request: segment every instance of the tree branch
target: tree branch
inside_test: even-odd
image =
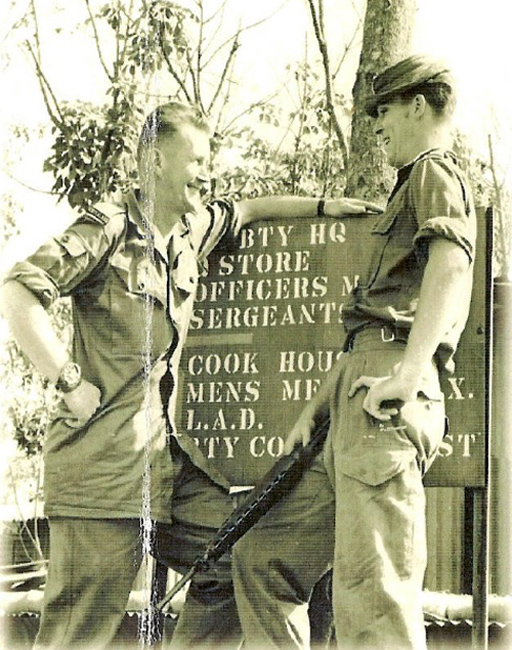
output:
[[[22,181],[18,178],[13,175],[3,166],[0,171],[10,178],[10,179],[14,181],[23,187],[29,190],[40,194],[55,195],[59,195],[59,193],[51,190],[42,190],[29,185]]]
[[[123,39],[120,38],[121,26],[120,20],[116,32],[115,38],[116,42],[116,51],[114,69],[114,80],[118,77],[120,65],[120,63],[125,57],[126,49],[128,45],[128,39],[130,28],[134,25],[140,25],[141,16],[143,13],[142,11],[137,20],[133,21],[131,17],[133,13],[134,0],[131,0],[127,11],[121,4],[120,9],[120,13],[123,13],[126,19],[126,25]],[[146,5],[143,1],[144,10],[146,11]],[[123,46],[122,51],[120,45],[123,40]]]
[[[314,0],[307,0],[313,23],[314,32],[317,40],[323,64],[325,80],[326,100],[326,109],[331,119],[341,150],[344,166],[346,169],[348,164],[348,149],[345,137],[337,117],[334,105],[332,85],[332,78],[330,68],[329,54],[325,38],[323,16],[324,18],[323,0],[318,0],[319,6],[319,10],[318,15],[315,7]]]
[[[248,106],[242,111],[233,117],[223,129],[223,133],[228,134],[230,129],[233,125],[237,121],[242,117],[250,112],[257,107],[262,106],[269,102],[278,95],[282,88],[280,88],[264,99],[253,103]]]
[[[204,24],[206,25],[212,21],[220,14],[219,24],[223,23],[224,12],[225,14],[225,9],[229,1],[230,0],[223,0],[210,16],[204,20]],[[198,4],[198,2],[195,3]]]
[[[290,1],[288,0],[284,0],[278,8],[274,12],[267,16],[249,25],[239,28],[236,35],[232,36],[227,39],[217,47],[203,66],[203,69],[213,60],[218,53],[236,38],[243,32],[247,31],[256,27],[271,19],[275,15]]]
[[[334,80],[336,79],[345,60],[348,54],[352,47],[362,25],[362,20],[359,20],[358,24],[351,37],[347,45],[345,46],[344,51],[340,58],[332,75],[332,79]]]
[[[204,29],[204,11],[203,0],[198,0],[199,12],[199,34],[197,51],[196,56],[196,65],[195,84],[194,88],[195,90],[197,103],[202,106],[200,87],[201,89],[201,77],[202,69],[201,65]]]
[[[34,62],[36,73],[46,109],[51,120],[60,130],[65,131],[65,121],[55,96],[48,81],[45,76],[40,65],[40,62],[29,41],[26,41],[25,44]]]
[[[24,25],[29,17],[31,12],[31,6],[30,8],[31,3],[29,2],[26,10],[21,17],[14,21],[11,25],[5,32],[2,37],[1,44],[3,45],[7,40],[11,34]]]
[[[29,40],[25,40],[25,45],[32,57],[36,72],[37,77],[47,112],[50,119],[54,124],[58,128],[65,134],[65,120],[59,106],[58,102],[48,81],[41,67],[41,47],[39,33],[39,24],[34,0],[30,0],[30,10],[34,23],[34,30],[35,52]]]
[[[204,109],[200,103],[200,95],[197,82],[196,73],[195,67],[189,50],[187,47],[186,52],[187,66],[187,70],[190,76],[192,82],[193,98],[194,103],[200,105],[204,113]]]
[[[107,66],[101,49],[100,42],[95,19],[90,6],[90,0],[84,0],[86,5],[90,20],[93,31],[94,39],[100,63],[103,68],[106,75],[110,82],[113,83],[114,81],[114,76],[110,72]]]
[[[303,90],[301,93],[300,74],[297,75],[297,87],[299,98],[299,121],[298,130],[295,136],[294,157],[292,165],[292,194],[295,194],[296,189],[297,165],[297,160],[304,131],[305,123],[305,110],[304,110],[305,99],[308,93],[308,68],[307,64],[308,56],[308,49],[307,36],[306,39],[304,53],[304,59],[305,63],[304,68],[304,83]]]
[[[236,53],[240,45],[238,38],[234,38],[230,51],[225,63],[217,88],[211,101],[208,110],[208,114],[210,114],[214,105],[216,102],[223,88],[227,78],[229,70],[232,66]]]
[[[184,94],[188,102],[192,104],[192,99],[187,89],[184,81],[180,78],[173,65],[165,48],[165,41],[164,30],[163,25],[158,34],[159,43],[165,62],[167,66],[168,70]]]
[[[41,58],[41,49],[39,35],[39,27],[37,14],[34,0],[30,0],[30,12],[32,15],[34,23],[34,38],[36,46],[37,55],[37,59],[40,60]]]

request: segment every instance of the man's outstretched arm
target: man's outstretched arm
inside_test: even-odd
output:
[[[329,217],[342,217],[348,215],[368,215],[382,212],[382,208],[377,204],[357,199],[347,198],[323,200],[316,198],[289,196],[274,196],[243,200],[236,203],[240,214],[240,222],[242,226],[261,219],[315,217],[321,215]]]

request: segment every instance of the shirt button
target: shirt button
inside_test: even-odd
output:
[[[61,237],[61,241],[66,242],[70,241],[69,240],[69,235],[66,234]]]

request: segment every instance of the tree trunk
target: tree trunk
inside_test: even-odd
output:
[[[409,55],[412,38],[412,32],[416,10],[416,0],[368,0],[363,31],[363,42],[358,71],[353,89],[354,112],[352,122],[346,195],[381,202],[385,201],[393,184],[394,174],[385,161],[385,157],[378,146],[373,129],[372,121],[364,111],[364,98],[371,93],[373,77],[384,69]]]

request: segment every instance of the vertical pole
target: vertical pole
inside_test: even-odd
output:
[[[493,298],[492,265],[493,215],[492,207],[486,210],[485,235],[486,243],[485,276],[486,280],[485,299],[485,324],[482,330],[486,333],[485,346],[485,476],[484,486],[474,488],[473,550],[473,615],[472,650],[488,650],[488,603],[489,581],[489,510],[490,470],[490,439],[492,428],[491,408],[492,384],[493,316],[492,310]]]
[[[472,641],[472,650],[488,650],[488,595],[489,575],[488,538],[489,492],[488,487],[474,489],[473,545],[473,618]]]

